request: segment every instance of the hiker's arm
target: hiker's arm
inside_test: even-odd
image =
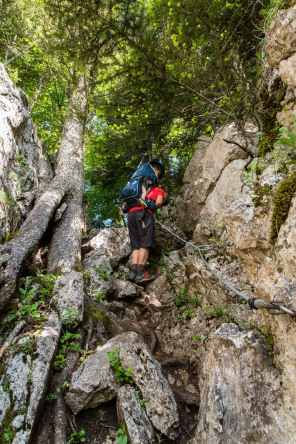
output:
[[[163,205],[165,197],[166,196],[160,195],[158,195],[156,201],[156,207],[159,208]]]

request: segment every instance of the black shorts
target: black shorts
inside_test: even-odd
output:
[[[146,229],[143,229],[141,221],[140,222],[139,218],[144,210],[139,209],[133,211],[128,214],[128,226],[129,234],[131,245],[132,250],[137,250],[141,248],[149,248],[153,246],[154,237],[155,233],[155,223],[153,214],[147,212],[147,213],[144,219],[144,222],[146,226]]]

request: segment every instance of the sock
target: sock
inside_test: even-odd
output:
[[[142,264],[138,264],[138,272],[144,271],[145,269],[145,265]]]
[[[138,269],[138,264],[132,264],[131,269],[133,271],[137,271]]]

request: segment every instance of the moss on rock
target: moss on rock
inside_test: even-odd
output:
[[[264,156],[272,147],[275,142],[278,135],[279,128],[277,124],[277,113],[281,111],[282,107],[281,103],[285,96],[287,88],[278,76],[273,83],[269,92],[265,86],[260,90],[259,96],[261,103],[261,107],[260,118],[262,126],[262,131],[263,135],[261,138],[259,145],[259,155]]]
[[[272,220],[271,232],[270,241],[273,245],[276,242],[280,228],[285,222],[288,216],[289,211],[291,204],[291,202],[296,190],[296,173],[293,173],[290,177],[282,181],[273,199],[274,209]]]
[[[269,202],[263,202],[263,200],[264,196],[268,196],[270,193],[272,187],[269,185],[263,185],[265,186],[258,185],[255,190],[256,197],[253,197],[254,207],[256,208],[260,206],[265,206],[269,205]]]

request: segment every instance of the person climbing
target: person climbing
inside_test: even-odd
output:
[[[154,214],[167,200],[164,190],[158,187],[158,179],[164,178],[164,164],[158,159],[152,159],[149,163],[155,173],[155,180],[152,175],[146,180],[144,186],[141,182],[140,197],[131,199],[123,204],[122,211],[128,214],[128,228],[132,251],[132,262],[131,271],[129,276],[129,280],[134,281],[139,284],[151,281],[157,276],[149,274],[146,269],[146,265],[149,255],[150,249],[153,245],[155,230]]]

